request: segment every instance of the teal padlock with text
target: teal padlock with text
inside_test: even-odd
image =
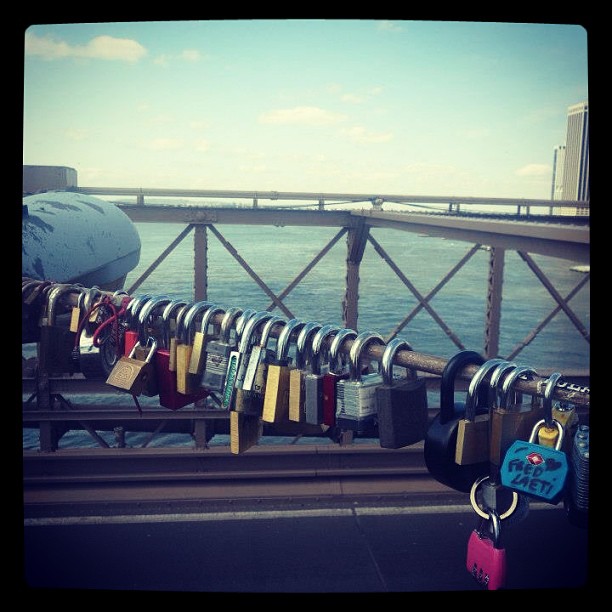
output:
[[[554,504],[558,503],[564,494],[569,468],[567,456],[563,450],[564,428],[560,422],[553,418],[553,397],[555,386],[561,377],[560,373],[555,372],[549,376],[544,389],[544,418],[536,422],[531,432],[528,442],[518,439],[512,443],[506,452],[500,470],[500,479],[503,486],[528,496]],[[554,441],[554,445],[542,443],[541,430],[545,432],[544,439]],[[551,433],[556,431],[557,435],[551,437]]]
[[[559,434],[554,448],[536,443],[538,431],[547,424],[543,418],[534,426],[528,442],[521,440],[515,440],[506,453],[500,470],[501,484],[506,487],[534,498],[554,504],[558,503],[564,492],[568,471],[568,463],[566,453],[561,450],[564,434],[563,427],[556,420],[552,421],[558,430]]]

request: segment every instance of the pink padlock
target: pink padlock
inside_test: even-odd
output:
[[[488,520],[483,519],[479,527],[471,533],[468,543],[466,565],[468,571],[479,585],[488,590],[497,590],[505,586],[506,578],[506,550],[500,546],[501,526],[501,519],[495,511],[490,511]],[[492,533],[488,533],[490,524]]]

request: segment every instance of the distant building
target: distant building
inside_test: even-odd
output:
[[[563,200],[563,181],[565,153],[566,145],[560,145],[554,148],[553,165],[553,170],[551,194],[551,200]]]
[[[555,147],[553,157],[553,171],[551,191],[551,200],[569,200],[590,201],[589,166],[589,131],[588,102],[583,102],[569,107],[566,135],[566,144]],[[589,215],[589,207],[566,207],[550,208],[556,214],[581,215]]]
[[[588,102],[583,102],[569,107],[568,114],[562,182],[562,200],[590,201],[589,166],[589,125]],[[589,214],[589,208],[571,209],[571,214]],[[562,209],[557,212],[562,214],[569,209]]]

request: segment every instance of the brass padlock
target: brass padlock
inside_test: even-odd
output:
[[[194,335],[193,348],[191,352],[188,368],[189,374],[197,375],[198,379],[201,379],[206,359],[206,352],[208,341],[217,336],[220,331],[220,324],[216,325],[216,334],[214,330],[215,324],[213,319],[217,315],[224,314],[224,310],[220,307],[214,305],[206,310],[202,317],[200,329],[196,331]],[[214,327],[211,335],[210,327]]]
[[[537,375],[536,371],[528,366],[519,366],[513,368],[502,381],[497,382],[502,384],[497,406],[493,405],[491,412],[490,445],[490,462],[492,466],[500,467],[506,453],[515,440],[528,440],[535,423],[543,418],[543,407],[534,396],[530,405],[523,405],[522,400],[522,394],[514,392],[514,386],[520,377],[530,379]],[[491,384],[495,383],[496,376],[492,376]]]
[[[490,407],[483,404],[479,392],[486,378],[501,365],[507,362],[501,359],[490,359],[480,366],[472,378],[469,384],[465,407],[464,418],[458,421],[457,438],[455,449],[455,462],[459,465],[471,465],[489,461],[489,435],[490,421],[489,417]],[[477,408],[481,410],[477,415]],[[488,399],[488,393],[484,396]]]
[[[191,305],[179,322],[177,320],[176,347],[176,362],[177,392],[185,394],[193,394],[199,386],[200,381],[198,377],[189,373],[189,366],[193,345],[196,320],[197,316],[214,306],[212,303],[205,301],[200,301]]]
[[[123,356],[118,360],[106,381],[106,383],[118,389],[126,392],[136,397],[142,394],[144,387],[149,384],[150,380],[155,374],[152,360],[155,354],[157,347],[157,342],[154,337],[150,337],[146,344],[147,353],[145,359],[139,359],[135,357],[137,349],[140,345],[138,341],[134,347],[128,357]]]
[[[268,366],[274,355],[273,351],[267,347],[273,326],[280,324],[285,325],[287,321],[282,317],[269,314],[267,318],[263,319],[258,325],[263,325],[259,341],[252,347],[243,379],[240,386],[236,391],[235,411],[262,416],[267,377]],[[253,329],[253,336],[257,333],[257,325]]]
[[[289,420],[289,386],[290,370],[293,366],[289,355],[290,341],[292,334],[300,331],[306,323],[297,319],[292,319],[286,323],[278,338],[276,348],[276,356],[268,366],[262,417],[263,421],[269,423],[279,423]]]
[[[233,454],[240,454],[246,451],[257,443],[261,436],[263,431],[263,427],[260,416],[254,415],[250,415],[232,410],[230,413],[230,452]]]

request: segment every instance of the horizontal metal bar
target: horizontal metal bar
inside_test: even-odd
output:
[[[303,200],[324,201],[335,200],[355,202],[390,202],[402,204],[418,203],[504,206],[523,206],[570,207],[589,208],[590,201],[513,198],[491,198],[452,196],[408,195],[377,193],[297,192],[276,191],[222,190],[169,189],[163,188],[127,188],[85,187],[79,186],[68,190],[93,195],[103,195],[110,196],[114,195],[164,197],[223,198],[270,200]]]

